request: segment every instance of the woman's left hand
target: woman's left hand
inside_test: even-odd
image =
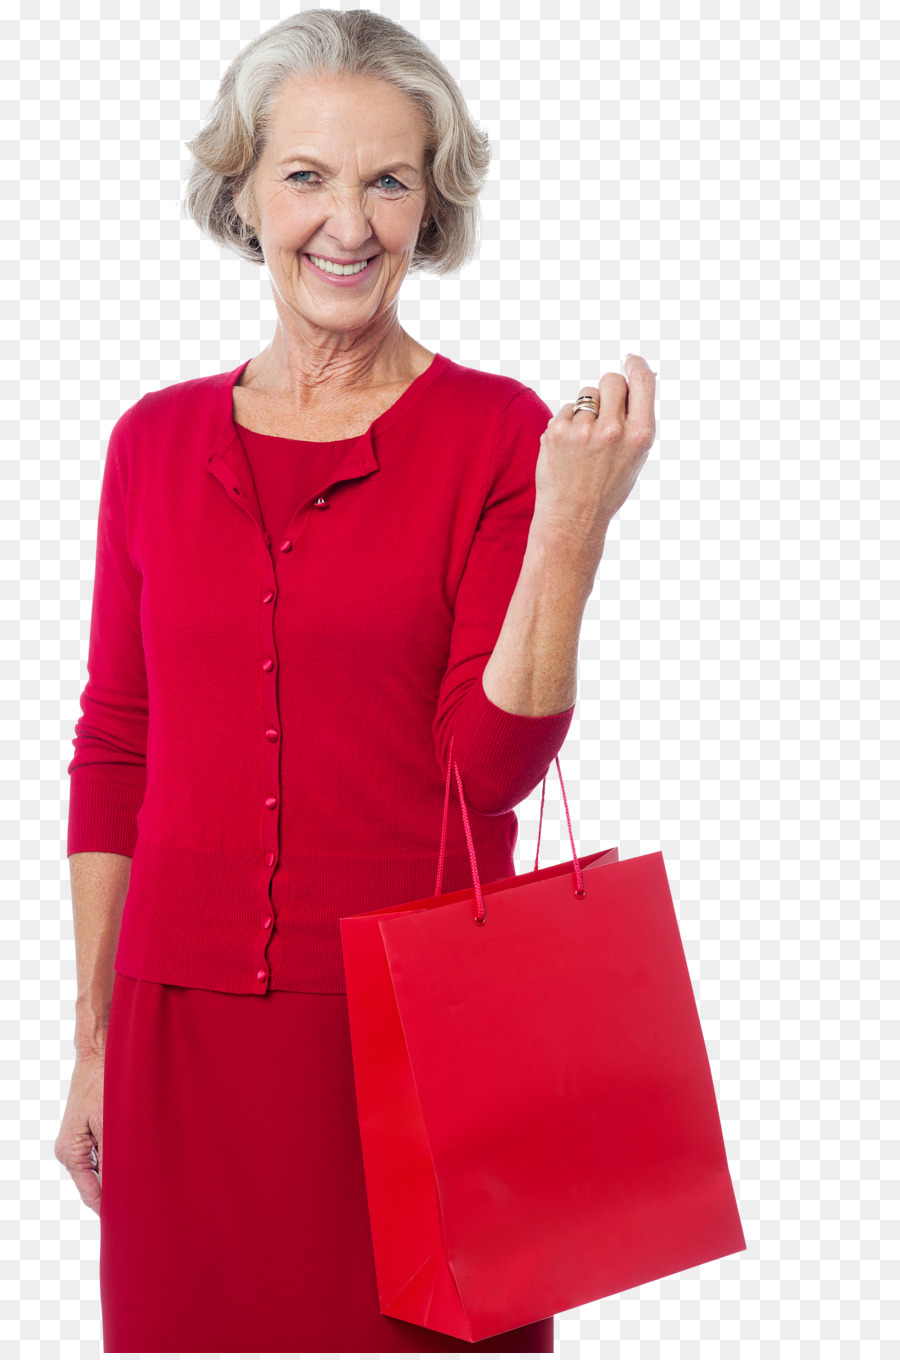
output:
[[[599,415],[584,409],[574,412],[574,403],[567,403],[549,423],[542,437],[535,475],[536,497],[534,519],[543,532],[562,537],[568,544],[601,555],[609,522],[629,496],[656,436],[654,409],[656,377],[642,357],[627,354],[623,366],[627,375],[605,373],[598,388],[583,387],[578,395],[591,395],[599,404]]]

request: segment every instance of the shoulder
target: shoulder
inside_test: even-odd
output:
[[[494,428],[498,440],[523,431],[527,434],[536,429],[542,434],[553,414],[552,410],[538,392],[514,376],[470,367],[451,361],[447,371],[447,379],[454,389],[454,397],[466,403],[462,409],[478,409],[481,414],[490,414],[494,419]]]
[[[134,414],[131,423],[135,430],[157,422],[164,422],[169,419],[181,417],[189,411],[199,415],[222,404],[223,390],[233,379],[235,370],[231,370],[180,381],[145,392],[123,415]]]
[[[467,458],[471,461],[471,451],[478,447],[483,455],[483,508],[499,504],[518,507],[516,513],[525,512],[534,498],[535,472],[542,436],[553,416],[551,408],[535,390],[513,376],[453,364],[446,395],[452,398],[454,417],[472,437],[467,440]]]
[[[228,386],[233,383],[237,369],[176,382],[146,391],[120,415],[111,432],[107,457],[111,456],[135,468],[152,461],[155,467],[164,467],[167,452],[182,460],[191,449],[209,446],[221,431],[224,421],[231,416]]]
[[[451,360],[448,364],[447,376],[460,392],[465,392],[468,398],[490,406],[502,414],[516,401],[517,411],[533,410],[536,406],[543,407],[548,416],[553,413],[535,390],[514,376],[466,366]]]

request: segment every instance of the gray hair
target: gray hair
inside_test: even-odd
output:
[[[260,35],[237,54],[222,78],[205,127],[186,145],[192,155],[183,202],[188,214],[206,235],[253,263],[265,263],[259,241],[237,210],[234,199],[252,179],[271,127],[273,104],[284,81],[325,76],[378,78],[392,85],[419,110],[426,124],[426,180],[431,217],[425,221],[410,261],[410,272],[424,268],[440,275],[469,263],[477,254],[481,216],[478,198],[486,180],[491,157],[489,135],[472,119],[459,86],[447,68],[423,41],[394,20],[369,10],[342,11],[312,8],[289,17]]]

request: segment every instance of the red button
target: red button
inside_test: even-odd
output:
[[[265,862],[268,867],[272,867],[275,862],[275,854],[272,852],[268,852],[265,857]]]
[[[269,590],[262,598],[264,603],[270,603],[275,597],[275,593],[273,590]]]
[[[260,968],[257,973],[257,977],[260,982],[264,981],[267,977],[267,970]]]
[[[277,805],[277,798],[272,795],[268,795],[265,800],[265,804],[268,809],[274,809]]]
[[[286,538],[281,542],[280,547],[281,552],[287,552],[291,551],[292,547],[292,541]]]
[[[273,919],[271,915],[268,915],[264,920],[263,924],[266,929],[270,928],[273,922]]]
[[[276,741],[279,735],[277,729],[271,728],[267,729],[265,734],[267,739],[272,742]]]
[[[273,659],[266,657],[263,661],[262,666],[263,670],[267,672],[271,671],[274,665]]]
[[[320,497],[314,504],[315,508],[328,508],[328,503],[324,498]]]

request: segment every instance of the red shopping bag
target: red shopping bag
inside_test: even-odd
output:
[[[711,1071],[661,851],[619,862],[616,848],[578,858],[557,758],[574,859],[487,885],[480,883],[463,788],[451,744],[435,897],[340,919],[357,1103],[380,1311],[471,1343],[747,1248],[730,1176]],[[473,888],[440,895],[452,769],[455,774],[473,872]]]

